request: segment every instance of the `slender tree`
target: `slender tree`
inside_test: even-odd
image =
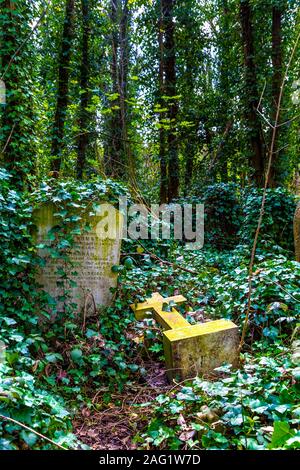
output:
[[[127,177],[134,177],[134,164],[132,160],[132,156],[129,136],[128,133],[128,128],[130,120],[128,105],[128,82],[129,60],[129,30],[131,15],[129,8],[129,0],[124,0],[121,14],[120,27],[119,65],[119,90],[120,112],[121,140],[122,150],[123,148],[124,161],[126,168]]]
[[[178,104],[176,98],[176,67],[175,44],[174,35],[175,25],[173,19],[175,0],[162,0],[162,5],[164,21],[165,35],[164,49],[165,57],[165,92],[169,99],[168,106],[168,111],[169,127],[167,135],[168,149],[168,202],[179,196],[179,172],[178,149],[178,145],[176,133],[177,124]]]
[[[126,179],[133,176],[133,164],[128,129],[130,120],[128,112],[128,81],[129,59],[129,30],[131,14],[128,0],[111,0],[111,8],[110,12],[111,26],[111,68],[110,72],[112,87],[112,98],[110,104],[111,113],[108,117],[106,126],[108,135],[105,152],[105,159],[106,173],[110,176]]]
[[[275,121],[278,105],[283,77],[283,72],[282,68],[283,66],[282,27],[283,9],[280,3],[276,2],[272,8],[272,66],[273,70],[272,77],[272,120]],[[276,127],[274,138],[275,139],[274,150],[272,157],[272,165],[270,174],[269,185],[274,188],[280,181],[279,168],[280,157],[279,140],[279,135],[280,127]]]
[[[250,159],[250,165],[253,169],[253,176],[254,180],[258,186],[262,186],[264,178],[264,162],[265,156],[263,136],[260,120],[257,112],[257,108],[259,104],[259,98],[255,58],[254,35],[252,19],[252,8],[249,0],[240,0],[240,18],[244,51],[245,84],[244,88],[245,104],[245,115],[248,128],[248,136],[251,154]]]
[[[164,126],[160,121],[159,134],[159,149],[160,171],[160,203],[163,204],[167,202],[168,196],[168,182],[167,171],[166,148],[166,134]],[[158,34],[159,56],[159,99],[160,109],[163,109],[164,105],[163,97],[165,94],[165,72],[164,49],[164,39],[163,34],[164,28],[163,7],[162,0],[159,3],[159,13]],[[160,120],[165,119],[165,112],[159,112]]]
[[[90,120],[90,114],[88,110],[88,107],[90,99],[89,85],[90,77],[90,6],[90,0],[81,0],[82,20],[82,33],[81,56],[80,85],[80,101],[79,124],[79,132],[77,144],[77,178],[82,179],[86,161],[89,142],[89,136],[88,127]]]
[[[110,105],[111,114],[106,119],[106,129],[107,133],[105,151],[105,171],[108,176],[116,176],[120,171],[121,166],[120,157],[120,139],[118,121],[118,114],[116,111],[118,108],[118,47],[119,41],[118,20],[119,0],[111,0],[110,5],[111,48],[111,56],[110,73],[112,86],[111,91],[114,98],[111,101],[111,107]]]
[[[230,52],[232,49],[232,38],[230,34],[230,26],[231,18],[229,4],[228,0],[220,0],[219,19],[220,28],[219,39],[219,89],[220,93],[219,100],[219,106],[220,112],[218,118],[219,141],[214,154],[214,161],[215,171],[219,170],[221,181],[226,182],[228,181],[228,161],[229,153],[227,147],[227,143],[228,137],[233,126],[232,110],[232,106],[231,102],[232,98],[232,85],[230,69],[235,67]]]
[[[29,23],[31,18],[30,4],[26,1],[0,0],[0,17],[1,69],[0,77],[5,85],[6,91],[6,104],[1,106],[0,157],[4,164],[13,175],[14,182],[19,186],[24,183],[32,170],[34,159],[34,147],[32,137],[33,122],[32,115],[32,101],[31,97],[32,87],[31,79],[32,55],[32,48],[28,40],[30,29]]]
[[[183,178],[182,185],[183,193],[186,194],[191,187],[194,165],[194,160],[197,150],[201,144],[201,136],[198,135],[200,116],[202,107],[201,105],[202,97],[198,92],[201,87],[204,74],[202,73],[203,59],[203,35],[201,29],[198,6],[194,0],[186,0],[176,4],[176,27],[175,31],[176,57],[176,93],[178,96],[178,103],[177,128],[177,134],[178,150],[182,156]]]
[[[56,106],[54,120],[52,135],[52,147],[51,151],[52,159],[51,164],[52,170],[55,174],[57,176],[60,170],[62,161],[62,153],[64,145],[63,141],[64,137],[64,130],[68,105],[69,99],[69,87],[70,65],[72,50],[72,42],[74,35],[75,0],[66,0],[65,7],[65,16],[59,58],[58,72],[57,93]]]
[[[161,202],[171,201],[178,196],[179,190],[179,174],[178,145],[176,132],[177,124],[178,104],[176,98],[176,71],[175,42],[174,33],[175,27],[173,19],[175,0],[160,0],[160,14],[158,39],[159,51],[159,74],[160,104],[168,110],[161,116],[160,129],[160,152],[159,150],[161,175],[160,182],[160,198]],[[164,125],[167,120],[168,126]]]

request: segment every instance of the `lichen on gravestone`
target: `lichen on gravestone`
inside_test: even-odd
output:
[[[295,251],[295,255],[296,261],[300,262],[300,200],[297,205],[294,217],[294,237]]]

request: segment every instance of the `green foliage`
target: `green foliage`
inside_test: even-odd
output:
[[[155,290],[166,296],[180,293],[188,297],[188,306],[180,309],[190,323],[223,317],[231,318],[242,328],[247,307],[249,259],[261,204],[262,190],[252,188],[254,145],[249,103],[264,115],[256,114],[263,139],[263,150],[270,147],[271,125],[274,121],[275,60],[283,60],[276,73],[281,74],[299,33],[297,1],[249,2],[253,36],[252,70],[245,71],[238,0],[175,1],[168,26],[159,2],[148,0],[119,1],[114,15],[111,0],[83,2],[89,11],[84,24],[79,1],[75,3],[74,33],[67,78],[62,88],[68,89],[69,103],[59,96],[58,69],[66,2],[52,0],[49,9],[42,0],[0,0],[1,79],[6,85],[6,105],[0,104],[0,158],[5,169],[0,168],[0,338],[6,345],[5,361],[0,364],[0,415],[25,423],[30,430],[0,416],[0,449],[53,449],[55,445],[33,433],[34,429],[66,448],[82,448],[72,433],[71,418],[81,405],[97,412],[132,383],[146,383],[145,360],[164,361],[160,329],[151,319],[136,323],[129,305],[147,299]],[[294,260],[292,227],[295,199],[290,190],[295,188],[299,161],[298,97],[299,51],[297,47],[284,84],[278,139],[273,154],[277,175],[272,183],[284,182],[289,189],[269,189],[254,266],[252,300],[243,363],[239,372],[223,368],[213,382],[200,377],[152,403],[153,419],[135,439],[142,448],[267,449],[299,449],[299,344],[295,339],[299,333],[300,267]],[[124,241],[121,264],[112,268],[119,278],[113,305],[92,315],[77,316],[69,298],[75,280],[69,279],[64,265],[71,263],[69,252],[76,244],[76,236],[91,228],[82,218],[82,212],[94,213],[100,200],[115,204],[120,195],[129,195],[121,183],[97,176],[111,174],[130,178],[135,199],[158,202],[162,156],[166,159],[167,177],[171,182],[180,177],[181,203],[205,203],[205,250],[193,252],[176,240]],[[56,273],[60,293],[58,300],[44,294],[35,283],[35,272],[45,263],[38,257],[34,239],[33,209],[48,203],[55,205],[57,222],[43,248],[60,263]],[[59,175],[49,173],[52,134],[57,100],[61,103],[63,135],[62,169]],[[85,184],[73,181],[81,136],[86,137]],[[275,6],[282,9],[281,40],[276,55],[272,46]],[[264,154],[256,183],[262,184],[267,162]],[[58,312],[57,301],[65,301],[65,312]],[[246,74],[257,83],[247,87]],[[179,168],[170,165],[178,153]],[[88,53],[84,56],[84,31]],[[167,49],[173,35],[175,46]]]
[[[197,195],[180,200],[180,202],[203,203],[205,210],[205,245],[218,249],[232,249],[240,243],[247,244],[253,242],[257,225],[259,212],[261,207],[263,190],[251,187],[242,188],[240,185],[231,183],[216,183],[216,184],[196,189]],[[259,244],[264,247],[278,245],[286,250],[294,252],[293,229],[293,220],[297,198],[288,190],[281,187],[267,190],[265,209],[259,239]]]
[[[174,247],[169,251],[168,260],[175,264],[171,265],[158,263],[147,254],[136,258],[135,266],[129,272],[121,273],[120,280],[120,287],[127,297],[134,296],[137,301],[142,302],[154,292],[158,290],[165,296],[170,296],[179,291],[189,299],[192,311],[211,318],[229,318],[241,325],[244,319],[247,305],[248,285],[248,268],[250,256],[250,251],[248,245],[240,245],[235,250],[220,252],[208,249],[193,253],[182,247]],[[249,333],[252,338],[268,337],[271,342],[278,337],[284,337],[291,334],[297,323],[300,313],[299,306],[300,272],[299,263],[289,260],[281,248],[274,246],[271,253],[259,249],[255,261],[253,281],[252,304],[249,322]],[[188,265],[192,272],[185,272],[179,268]],[[197,321],[197,313],[196,319],[187,312],[188,318],[191,322]]]
[[[102,202],[107,202],[113,204],[118,202],[118,197],[127,194],[125,187],[120,183],[108,179],[94,178],[85,183],[74,180],[67,179],[65,180],[55,180],[51,179],[40,184],[39,188],[32,194],[31,201],[32,203],[39,204],[43,202],[52,202],[60,209],[64,208],[70,210],[75,207],[83,209],[88,206],[89,203]],[[60,214],[62,218],[67,214]]]
[[[252,308],[250,314],[250,330],[252,334],[268,336],[273,339],[280,334],[290,332],[300,315],[299,304],[300,268],[297,262],[287,260],[283,255],[273,255],[271,259],[265,259],[265,254],[257,255],[257,261],[254,269],[252,303]],[[248,267],[245,259],[239,260],[232,258],[231,263],[227,257],[225,262],[218,259],[218,271],[214,273],[208,281],[206,291],[212,305],[208,310],[214,315],[240,320],[244,318],[246,309],[248,289]]]
[[[29,371],[36,367],[36,363],[25,350],[33,344],[28,340],[13,348],[13,352],[8,351],[6,361],[11,365],[0,364],[0,376],[1,380],[0,391],[0,414],[14,419],[49,438],[58,444],[71,449],[80,449],[80,444],[72,432],[71,417],[62,398],[50,392],[48,388],[38,385],[38,380]],[[46,440],[23,428],[19,424],[8,421],[0,417],[0,450],[49,449],[56,449],[57,447]],[[22,341],[21,335],[18,342]],[[9,340],[13,337],[11,333]],[[1,336],[3,331],[1,328]]]
[[[1,165],[5,164],[6,168],[10,171],[16,183],[20,185],[29,178],[32,171],[35,141],[34,137],[35,131],[32,111],[33,107],[33,84],[35,77],[35,71],[34,67],[35,61],[34,55],[35,49],[32,42],[27,40],[31,28],[30,24],[38,6],[27,0],[16,0],[10,3],[0,0],[0,31],[1,53],[1,78],[4,82],[6,87],[6,105],[0,105],[0,147]]]
[[[288,346],[292,333],[297,334],[300,313],[299,306],[300,271],[297,263],[288,259],[282,249],[276,245],[271,251],[259,249],[255,260],[252,308],[250,318],[246,349],[251,348],[251,353],[244,354],[241,369],[235,372],[225,367],[219,369],[219,378],[211,381],[198,377],[192,385],[187,383],[178,390],[159,397],[151,406],[152,416],[150,423],[144,423],[144,429],[137,434],[135,440],[140,448],[180,449],[184,448],[201,449],[251,449],[262,450],[272,446],[294,449],[298,447],[299,405],[298,350],[291,351]],[[231,318],[241,327],[244,321],[247,303],[248,283],[249,246],[241,245],[234,250],[220,252],[208,249],[193,253],[187,251],[182,247],[173,248],[167,259],[174,262],[173,266],[156,262],[146,254],[129,272],[121,273],[120,288],[124,296],[142,302],[154,291],[159,291],[163,296],[173,295],[179,292],[187,297],[190,305],[183,310],[186,317],[191,323],[208,318]],[[144,341],[139,342],[140,350],[148,346],[153,357],[161,358],[161,335],[151,322],[139,327],[144,333]],[[287,423],[284,429],[288,429],[279,443],[277,421]],[[179,270],[180,266],[188,266],[195,274]]]
[[[56,442],[72,448],[77,446],[76,439],[70,435],[71,425],[69,414],[64,408],[63,400],[54,395],[42,384],[38,385],[33,373],[38,367],[40,361],[39,357],[45,348],[45,340],[40,330],[39,321],[39,316],[45,306],[44,300],[35,287],[34,276],[35,257],[33,253],[30,233],[31,221],[31,207],[18,192],[10,188],[10,175],[1,168],[0,173],[1,182],[0,197],[0,233],[1,241],[0,264],[0,338],[6,345],[5,363],[0,364],[0,414],[17,420],[52,439]],[[26,448],[45,449],[54,447],[44,440],[24,431],[20,426],[0,419],[1,448],[12,449]]]
[[[143,301],[156,290],[166,297],[178,293],[188,296],[189,306],[181,311],[192,324],[204,318],[230,317],[241,327],[245,315],[248,289],[247,268],[249,261],[249,246],[241,245],[231,251],[204,250],[192,252],[173,242],[168,243],[165,255],[161,253],[161,242],[151,244],[150,251],[167,257],[169,265],[152,256],[137,242],[127,242],[128,254],[117,269],[119,280],[113,307],[102,309],[99,315],[86,318],[84,326],[69,306],[67,318],[62,316],[55,323],[39,322],[40,317],[49,315],[49,306],[55,311],[55,305],[35,288],[34,271],[39,262],[31,239],[33,206],[50,201],[56,205],[59,223],[49,239],[49,249],[52,254],[67,261],[69,248],[83,228],[80,218],[74,216],[74,208],[84,210],[88,203],[91,209],[96,202],[105,200],[114,203],[118,195],[127,193],[122,186],[109,180],[84,183],[65,181],[44,183],[26,199],[10,188],[10,175],[1,169],[0,223],[2,244],[1,259],[1,285],[0,336],[7,346],[6,361],[1,367],[0,413],[21,422],[66,447],[75,448],[81,446],[71,433],[70,417],[79,404],[98,409],[104,405],[91,403],[95,387],[103,390],[108,401],[116,387],[121,391],[133,381],[144,381],[147,372],[141,359],[150,355],[158,361],[163,360],[160,329],[150,320],[136,324],[129,306],[134,302]],[[253,355],[245,354],[243,368],[239,371],[221,370],[218,380],[211,382],[198,378],[194,383],[164,397],[159,397],[157,405],[153,404],[153,419],[135,439],[141,447],[178,449],[185,445],[191,448],[227,449],[298,448],[299,439],[296,428],[299,421],[297,400],[299,371],[296,351],[291,353],[283,344],[297,329],[299,322],[299,296],[300,274],[298,264],[288,259],[284,250],[276,245],[269,251],[270,244],[261,244],[255,262],[252,307],[247,342],[253,349]],[[1,420],[2,448],[21,448],[46,449],[54,446],[16,424]],[[189,267],[190,272],[180,270],[180,266]],[[65,281],[65,272],[57,274]],[[237,200],[232,196],[230,206]],[[211,201],[216,202],[209,191]],[[67,287],[63,294],[67,297]]]
[[[205,207],[205,234],[207,234],[206,243],[210,244],[219,249],[230,249],[236,244],[237,236],[241,221],[241,209],[238,194],[238,187],[233,184],[220,183],[206,187],[204,193],[203,200]]]
[[[49,238],[46,248],[50,255],[63,262],[62,268],[58,270],[57,274],[61,289],[59,300],[65,302],[66,306],[64,313],[55,312],[55,300],[51,311],[56,313],[56,321],[50,328],[46,328],[45,336],[49,345],[60,343],[56,351],[60,354],[54,357],[54,365],[49,371],[46,381],[52,386],[61,386],[64,394],[82,401],[83,395],[93,389],[96,385],[101,386],[104,382],[108,391],[115,389],[116,385],[115,381],[117,376],[117,386],[120,391],[124,385],[139,368],[132,360],[132,343],[121,333],[127,329],[132,320],[130,315],[124,316],[124,311],[129,310],[129,304],[124,305],[120,300],[115,302],[114,308],[102,309],[100,323],[96,315],[87,319],[83,328],[81,319],[74,311],[75,306],[68,301],[69,291],[73,281],[69,280],[63,265],[71,262],[68,254],[70,247],[76,247],[76,236],[89,228],[88,224],[83,223],[82,215],[88,208],[90,216],[95,212],[99,203],[107,202],[113,204],[117,202],[119,196],[126,194],[126,189],[119,183],[109,180],[97,179],[88,183],[79,183],[75,181],[55,182],[44,183],[31,197],[34,204],[49,203],[55,204],[57,220],[55,228],[50,231]],[[120,272],[121,268],[130,270],[133,266],[133,261],[128,257],[125,261],[124,267],[113,267],[113,271]],[[40,371],[46,367],[47,361],[40,365]]]
[[[98,382],[100,387],[105,377],[110,387],[115,388],[115,377],[118,376],[119,388],[126,382],[131,374],[139,368],[131,363],[127,365],[127,359],[131,354],[128,341],[119,337],[130,321],[126,318],[119,322],[118,308],[106,311],[101,326],[100,334],[98,319],[93,319],[83,332],[81,319],[75,317],[73,307],[69,305],[64,317],[57,318],[54,324],[47,321],[56,310],[55,299],[50,299],[37,289],[35,281],[35,270],[40,263],[32,237],[33,229],[32,208],[42,203],[51,202],[56,205],[58,217],[61,221],[50,235],[48,248],[51,255],[68,262],[68,248],[83,228],[79,217],[74,216],[74,208],[83,210],[89,205],[91,211],[93,202],[105,201],[116,202],[118,196],[126,192],[120,184],[109,181],[95,181],[85,185],[70,181],[66,182],[45,183],[28,198],[9,187],[11,176],[1,168],[0,217],[1,251],[0,256],[0,297],[0,338],[6,345],[5,363],[0,366],[1,383],[0,392],[1,403],[0,414],[13,418],[67,447],[76,448],[79,444],[71,433],[71,413],[67,411],[61,395],[82,401],[81,390]],[[54,447],[42,439],[27,433],[18,425],[0,421],[3,448],[23,448],[46,449]],[[68,299],[68,286],[65,281],[60,300]],[[57,272],[59,279],[66,281],[65,272]]]
[[[200,377],[180,387],[180,391],[158,396],[153,416],[145,432],[136,436],[136,440],[142,448],[159,448],[178,449],[183,448],[215,450],[219,449],[250,450],[260,450],[268,448],[278,448],[295,449],[299,448],[299,433],[296,429],[299,425],[299,383],[293,380],[293,370],[289,350],[277,343],[269,349],[265,343],[256,345],[256,359],[245,353],[242,369],[232,372],[228,366],[217,369],[221,377],[213,382]]]
[[[300,448],[300,433],[295,430],[296,429],[291,429],[289,423],[285,421],[275,421],[274,424],[274,429],[271,442],[269,446],[270,449],[278,448],[291,449],[296,449]]]
[[[283,188],[267,189],[266,204],[259,239],[260,242],[276,244],[293,252],[294,251],[293,238],[293,220],[296,204],[295,196],[287,190]],[[257,218],[260,210],[262,199],[262,190],[253,188],[251,190],[245,189],[243,197],[243,210],[242,225],[239,234],[242,242],[249,243],[254,237],[257,226]]]

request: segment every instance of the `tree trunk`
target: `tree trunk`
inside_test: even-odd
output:
[[[128,51],[129,47],[128,42],[128,25],[129,17],[128,0],[124,0],[124,5],[122,0],[111,0],[111,23],[112,27],[111,40],[112,53],[111,66],[111,73],[112,91],[114,98],[111,102],[111,115],[107,118],[108,135],[105,161],[106,165],[106,174],[113,177],[120,178],[126,178],[128,174],[128,164],[130,167],[131,159],[128,135],[127,91],[128,71],[128,66],[129,56]]]
[[[275,122],[283,77],[282,70],[282,11],[280,7],[274,6],[272,10],[272,64],[273,68],[272,85],[272,104],[273,108],[272,119]],[[280,155],[278,146],[279,138],[279,132],[280,128],[275,129],[275,137],[274,149],[272,157],[272,163],[269,181],[269,187],[275,187],[279,184],[278,164],[280,159]],[[280,118],[277,123],[280,124]]]
[[[66,0],[66,4],[64,26],[63,30],[61,48],[59,57],[58,76],[58,82],[56,108],[54,120],[53,131],[51,155],[52,155],[52,170],[55,174],[56,177],[60,170],[62,160],[62,156],[64,132],[64,128],[69,98],[69,73],[72,49],[72,42],[74,34],[74,16],[75,0]]]
[[[87,108],[89,104],[89,97],[90,95],[89,90],[90,68],[90,53],[89,49],[90,35],[90,7],[89,0],[81,0],[82,16],[82,50],[81,65],[80,88],[81,93],[80,102],[79,131],[77,146],[77,178],[82,179],[86,161],[89,142],[88,126],[90,119],[90,114]]]
[[[2,69],[1,76],[5,74],[4,79],[6,90],[5,94],[6,104],[3,108],[3,112],[1,126],[1,151],[4,151],[2,156],[5,166],[10,170],[13,168],[15,160],[16,154],[14,153],[12,141],[18,132],[19,123],[14,118],[14,110],[18,105],[17,91],[19,79],[18,68],[16,64],[10,63],[13,53],[18,47],[17,38],[17,30],[18,26],[16,22],[17,17],[14,18],[13,12],[16,5],[10,0],[4,0],[0,6],[7,11],[1,11],[1,16],[5,18],[5,22],[2,26],[1,30],[1,61]]]
[[[166,141],[165,130],[162,122],[159,129],[159,149],[160,171],[160,204],[164,204],[167,203],[168,193],[167,162],[166,159]],[[159,94],[160,98],[159,102],[161,107],[164,108],[164,101],[162,97],[165,95],[164,70],[164,49],[163,26],[163,19],[162,2],[160,2],[160,8],[159,31],[158,35],[159,51]],[[159,118],[160,120],[165,118],[165,113],[159,112]]]
[[[219,172],[221,182],[228,182],[228,156],[230,156],[231,150],[227,148],[228,136],[233,126],[232,118],[230,114],[232,109],[232,94],[230,76],[228,72],[233,65],[230,63],[231,57],[228,52],[232,46],[232,43],[230,35],[230,25],[231,19],[229,6],[227,0],[222,0],[220,3],[219,18],[220,40],[219,46],[220,66],[220,71],[219,84],[220,92],[219,105],[218,132],[220,140],[215,152],[214,158],[214,162],[212,170],[215,176]]]
[[[128,34],[129,16],[128,0],[124,0],[124,3],[121,15],[120,28],[119,62],[119,92],[120,114],[121,142],[123,167],[121,176],[130,176],[130,178],[134,178],[134,166],[133,164],[130,143],[128,136],[128,107],[127,103],[128,95],[128,78],[129,56],[129,38]]]
[[[185,169],[184,180],[184,196],[187,196],[189,190],[191,186],[192,177],[193,175],[194,161],[194,146],[196,145],[191,145],[188,149],[186,153]]]
[[[174,33],[175,27],[173,19],[174,4],[176,0],[162,0],[162,5],[165,29],[164,55],[165,57],[165,89],[167,97],[176,97],[176,65],[175,48]],[[169,128],[167,133],[168,151],[168,200],[170,203],[173,199],[178,197],[179,191],[179,173],[178,146],[176,133],[177,123],[178,105],[176,99],[170,99],[168,102],[168,112]]]
[[[121,167],[120,143],[119,112],[113,109],[110,121],[110,145],[109,147],[110,153],[108,158],[109,162],[108,174],[111,176],[116,176],[120,173]],[[111,0],[111,18],[113,31],[112,32],[112,60],[111,67],[112,89],[112,93],[117,96],[119,92],[118,79],[118,46],[119,42],[118,29],[118,22],[119,0]],[[112,101],[112,108],[119,106],[119,98]]]
[[[4,165],[12,175],[12,183],[21,188],[26,182],[27,178],[32,171],[33,163],[34,146],[32,141],[33,127],[32,113],[31,86],[30,79],[27,83],[26,77],[31,75],[30,69],[31,65],[28,55],[27,44],[23,42],[30,32],[29,22],[31,18],[30,4],[24,1],[0,0],[0,17],[1,71],[0,75],[5,86],[5,106],[0,105],[0,118],[1,122],[0,131],[0,165],[2,160]],[[26,50],[27,54],[20,60],[20,54]]]
[[[249,130],[249,142],[251,150],[250,164],[254,171],[253,176],[257,186],[262,186],[264,181],[264,161],[265,157],[263,137],[261,125],[256,110],[259,103],[258,90],[255,59],[253,27],[252,22],[252,13],[249,0],[240,0],[240,18],[244,51],[245,79],[245,91],[246,111],[245,116]]]
[[[185,119],[193,124],[192,128],[182,129],[179,135],[179,140],[180,150],[183,156],[183,161],[185,162],[184,169],[183,195],[187,196],[193,181],[194,160],[199,144],[199,137],[198,132],[200,121],[198,112],[195,111],[191,105],[193,99],[195,99],[195,88],[196,74],[198,74],[197,68],[195,66],[195,56],[198,44],[196,43],[192,45],[190,44],[182,54],[182,59],[185,65],[184,90],[184,95],[182,101],[183,108],[180,113],[185,116]],[[190,20],[190,15],[187,11],[187,15],[178,26],[185,29],[187,35],[192,35],[194,32],[195,25],[193,20]],[[194,42],[194,36],[192,36],[192,42]]]

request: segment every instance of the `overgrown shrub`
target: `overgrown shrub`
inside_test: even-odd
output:
[[[204,193],[205,215],[205,242],[211,244],[217,249],[229,249],[236,245],[237,241],[237,236],[241,221],[241,208],[239,198],[239,191],[237,185],[230,183],[231,184],[220,183],[206,187]]]
[[[235,246],[238,242],[238,233],[240,226],[241,218],[240,190],[239,186],[233,183],[219,183],[209,186],[203,187],[201,191],[198,191],[196,196],[185,198],[178,201],[183,205],[187,203],[192,204],[204,204],[205,227],[205,246],[211,246],[217,249],[228,250]]]
[[[273,244],[276,244],[290,251],[294,251],[293,244],[293,220],[296,204],[295,196],[287,190],[283,188],[267,189],[266,203],[259,237],[259,241],[266,241]],[[263,190],[255,188],[248,188],[244,190],[242,199],[243,211],[242,223],[239,232],[240,239],[242,243],[250,243],[254,238],[262,200],[262,196]]]
[[[254,270],[253,280],[252,303],[249,322],[249,330],[254,338],[260,336],[269,337],[272,341],[279,335],[285,333],[291,333],[300,315],[299,301],[300,277],[300,266],[294,261],[290,261],[282,255],[274,254],[271,259],[266,259],[261,255],[261,260],[257,260]],[[242,261],[234,267],[231,263],[226,267],[220,266],[220,271],[213,274],[206,284],[207,294],[210,300],[207,310],[213,316],[230,318],[241,324],[245,316],[248,292],[248,264]]]
[[[240,243],[249,244],[253,242],[262,201],[263,190],[251,187],[243,188],[236,184],[219,183],[206,187],[195,197],[179,201],[193,203],[202,202],[205,206],[205,245],[218,249],[231,249]],[[296,204],[296,199],[294,195],[284,188],[267,189],[267,194],[264,214],[259,239],[260,244],[277,245],[292,252],[294,251],[293,242],[293,220]]]
[[[186,383],[165,395],[159,395],[153,404],[151,421],[145,424],[145,430],[136,436],[136,441],[142,449],[176,449],[241,450],[258,450],[279,448],[288,449],[300,449],[299,419],[300,415],[299,398],[299,369],[295,367],[289,350],[278,343],[271,347],[263,343],[257,346],[255,359],[246,353],[240,369],[232,372],[228,366],[217,369],[221,377],[213,382],[198,376],[194,382]]]

